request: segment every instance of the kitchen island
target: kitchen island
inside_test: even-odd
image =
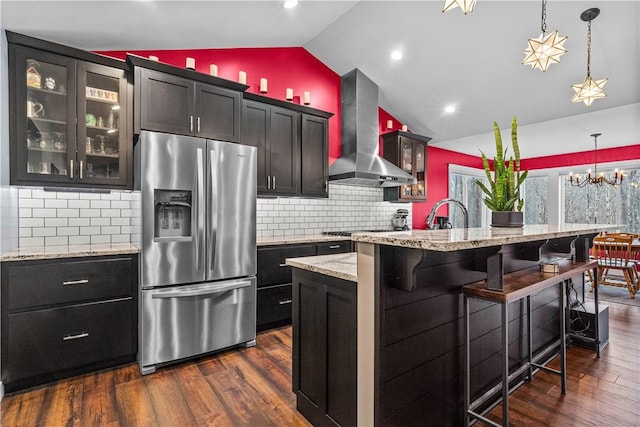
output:
[[[356,318],[357,342],[357,425],[432,425],[455,426],[463,424],[463,307],[462,286],[487,279],[487,260],[501,253],[505,273],[522,270],[538,265],[542,260],[551,262],[559,258],[586,259],[593,237],[600,231],[618,228],[612,225],[567,224],[558,226],[527,226],[516,229],[464,229],[354,234],[351,239],[357,243],[357,312]],[[470,305],[471,337],[471,393],[474,400],[484,396],[501,378],[500,305],[475,299]],[[553,357],[559,341],[558,321],[560,287],[550,287],[532,297],[533,349],[535,355]],[[526,358],[526,320],[524,306],[517,302],[510,305],[509,328],[511,332],[509,350],[511,372],[521,367]],[[500,394],[485,395],[487,407],[498,401]],[[583,276],[572,277],[573,286],[581,288]],[[512,387],[520,382],[523,377],[514,378]]]

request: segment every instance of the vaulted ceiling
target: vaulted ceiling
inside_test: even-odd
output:
[[[629,146],[640,142],[640,1],[549,1],[547,7],[547,27],[569,37],[565,43],[568,53],[544,73],[521,64],[527,39],[540,35],[541,1],[501,1],[479,0],[474,11],[465,16],[458,9],[442,14],[442,0],[390,1],[302,1],[295,9],[283,9],[281,1],[8,1],[0,2],[0,20],[2,28],[89,50],[160,49],[302,46],[340,75],[358,67],[380,87],[380,105],[415,132],[433,137],[432,145],[476,155],[479,149],[490,151],[494,140],[489,133],[494,120],[507,129],[514,114],[518,117],[522,153],[524,158],[593,149],[590,133],[601,132],[599,147]],[[591,75],[595,78],[609,78],[605,90],[608,96],[594,102],[591,107],[569,102],[573,92],[570,85],[582,82],[586,74],[587,24],[579,19],[582,11],[592,7],[601,8],[600,16],[593,22]],[[394,62],[389,55],[394,48],[403,51],[403,59]],[[443,113],[444,106],[454,104],[458,110],[452,114]]]

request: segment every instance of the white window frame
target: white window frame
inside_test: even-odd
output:
[[[448,167],[447,192],[448,197],[451,197],[450,190],[451,174],[455,174],[469,176],[469,177],[478,178],[482,180],[486,180],[486,175],[484,169],[475,168],[471,167],[454,164],[449,164]],[[481,221],[482,227],[486,227],[488,223],[488,219],[490,214],[490,211],[483,202],[482,204],[484,208],[482,211],[482,216]],[[461,201],[465,206],[469,205],[466,199]],[[462,194],[467,194],[466,187]]]

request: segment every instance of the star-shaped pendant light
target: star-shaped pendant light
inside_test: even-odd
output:
[[[524,50],[525,58],[522,63],[526,65],[531,65],[533,69],[539,69],[543,72],[547,70],[548,66],[553,63],[558,63],[560,56],[567,52],[563,45],[567,38],[566,36],[560,36],[557,30],[550,34],[542,33],[539,38],[532,39],[528,39],[528,47]]]
[[[465,15],[473,11],[477,0],[445,0],[442,12],[446,12],[457,7],[459,7]]]
[[[532,38],[528,39],[528,46],[524,51],[525,57],[522,63],[526,65],[531,65],[532,69],[539,69],[543,72],[547,70],[548,66],[553,63],[558,63],[560,57],[568,51],[564,47],[564,43],[568,37],[560,36],[557,30],[548,35],[546,32],[546,0],[542,0],[542,9],[541,26],[542,34],[537,38]]]
[[[590,73],[591,47],[591,21],[599,15],[600,11],[598,8],[591,8],[583,12],[580,17],[584,21],[588,22],[587,75],[583,83],[571,85],[575,93],[570,102],[574,103],[582,101],[588,107],[597,99],[606,97],[606,93],[602,90],[608,79],[603,79],[595,80],[591,78]]]

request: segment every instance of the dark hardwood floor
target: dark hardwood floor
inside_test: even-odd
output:
[[[259,334],[255,348],[230,351],[164,368],[152,375],[141,377],[136,365],[76,377],[33,390],[5,397],[1,402],[1,426],[238,426],[294,426],[309,425],[295,409],[295,397],[291,390],[291,327],[284,327]],[[568,349],[568,388],[566,396],[560,395],[559,378],[555,375],[539,371],[532,382],[525,384],[510,396],[511,426],[640,426],[640,307],[608,303],[610,310],[610,342],[598,361],[593,351],[573,345]],[[501,409],[498,405],[489,417],[499,422]],[[557,370],[559,363],[557,358],[551,363]]]

